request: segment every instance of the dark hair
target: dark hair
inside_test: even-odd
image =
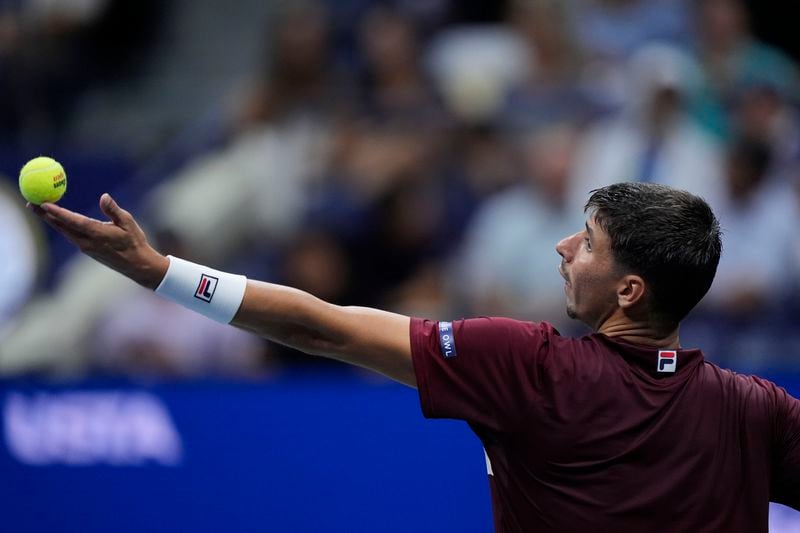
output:
[[[584,210],[591,211],[595,221],[609,236],[612,255],[618,266],[641,276],[646,282],[649,294],[645,294],[648,309],[656,323],[666,326],[676,326],[702,298],[711,286],[719,261],[722,249],[720,226],[709,205],[701,198],[687,192],[660,185],[644,183],[620,183],[593,190]]]

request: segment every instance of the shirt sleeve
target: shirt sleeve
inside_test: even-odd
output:
[[[784,389],[776,387],[776,401],[777,409],[775,423],[776,429],[774,443],[773,477],[771,495],[771,500],[791,507],[800,511],[800,401],[787,393]]]
[[[429,418],[450,418],[459,419],[499,431],[512,430],[530,403],[535,392],[541,361],[546,360],[551,337],[558,334],[550,324],[525,322],[502,318],[484,317],[450,322],[436,322],[414,318],[411,322],[411,340],[413,363],[423,414]]]

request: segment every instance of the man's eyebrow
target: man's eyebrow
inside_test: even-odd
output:
[[[592,238],[593,240],[593,230],[589,227],[588,222],[585,222],[585,224],[586,230],[591,240]]]

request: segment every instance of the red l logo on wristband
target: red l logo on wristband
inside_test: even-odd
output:
[[[210,303],[212,299],[218,283],[218,278],[208,275],[202,274],[198,285],[195,292],[194,297]]]

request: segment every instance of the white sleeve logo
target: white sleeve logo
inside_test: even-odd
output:
[[[439,322],[438,326],[441,355],[447,359],[457,356],[452,322]]]

